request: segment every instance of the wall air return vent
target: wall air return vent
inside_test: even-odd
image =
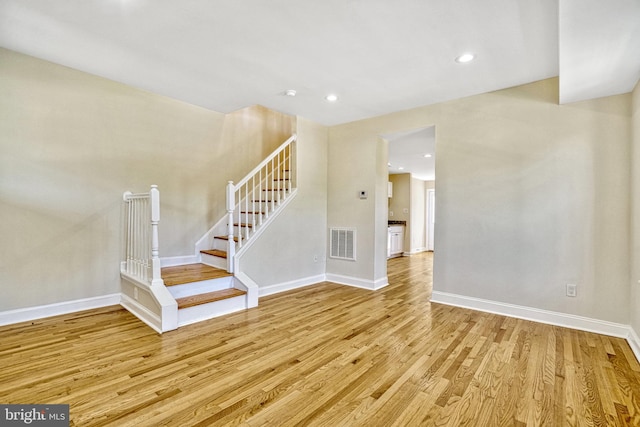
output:
[[[330,228],[330,258],[332,258],[355,261],[355,257],[356,229],[352,228]]]

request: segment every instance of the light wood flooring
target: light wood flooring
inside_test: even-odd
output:
[[[162,426],[270,425],[355,426],[640,426],[640,367],[625,340],[437,304],[429,302],[431,287],[431,254],[389,260],[389,286],[376,292],[325,283],[263,298],[257,308],[185,327],[160,336],[120,307],[111,307],[0,328],[0,403],[70,403],[71,426]]]

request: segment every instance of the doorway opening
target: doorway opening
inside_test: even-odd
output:
[[[433,241],[435,222],[431,213],[435,212],[435,125],[404,131],[381,135],[388,143],[388,176],[389,186],[388,209],[388,227],[394,227],[392,236],[390,229],[388,242],[393,242],[392,255],[397,255],[398,233],[397,226],[404,226],[402,245],[402,255],[409,255],[434,249]],[[431,196],[431,206],[428,204]],[[388,244],[388,255],[390,247]]]
[[[427,223],[426,230],[427,234],[426,238],[428,251],[434,251],[434,245],[435,223],[435,188],[427,189],[427,194],[426,217]]]

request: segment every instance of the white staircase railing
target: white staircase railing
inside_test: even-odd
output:
[[[296,141],[297,135],[293,135],[279,147],[244,178],[235,185],[231,180],[227,185],[226,197],[227,223],[227,272],[234,272],[234,258],[236,251],[236,244],[239,251],[256,234],[261,227],[280,206],[283,202],[289,198],[297,187]]]
[[[123,199],[125,203],[125,224],[124,231],[125,251],[124,260],[121,267],[121,272],[136,280],[150,285],[163,283],[161,276],[161,265],[159,256],[158,225],[160,217],[159,192],[156,185],[152,185],[149,193],[139,193],[135,194],[128,191],[123,194]]]

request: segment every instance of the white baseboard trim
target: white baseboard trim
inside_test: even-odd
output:
[[[162,328],[161,326],[162,322],[159,315],[151,311],[146,307],[123,293],[121,296],[121,300],[120,305],[134,315],[143,322],[160,334],[162,333]]]
[[[119,305],[121,301],[121,293],[113,294],[51,304],[24,308],[0,312],[0,326],[29,321],[86,310],[104,307],[112,305]]]
[[[627,339],[628,342],[633,352],[638,360],[639,362],[640,360],[640,337],[636,331],[631,327],[629,327],[629,335]]]
[[[322,282],[326,280],[325,274],[321,274],[323,275],[312,276],[305,278],[283,283],[279,284],[270,285],[259,288],[259,297],[262,297],[274,294],[296,289],[308,286]]]
[[[188,255],[185,256],[164,257],[160,259],[162,267],[168,267],[189,264],[199,263],[200,259],[198,255]]]
[[[569,314],[516,305],[437,291],[433,291],[431,301],[437,303],[476,310],[486,312],[548,324],[607,335],[628,339],[630,334],[630,327],[627,325],[600,320]]]
[[[349,276],[345,276],[334,274],[326,274],[326,281],[370,290],[377,290],[382,288],[388,285],[388,279],[386,276],[380,279],[374,281],[366,280]]]
[[[420,253],[425,252],[429,251],[428,250],[427,248],[415,248],[415,249],[405,252],[403,252],[403,256],[409,256]]]

